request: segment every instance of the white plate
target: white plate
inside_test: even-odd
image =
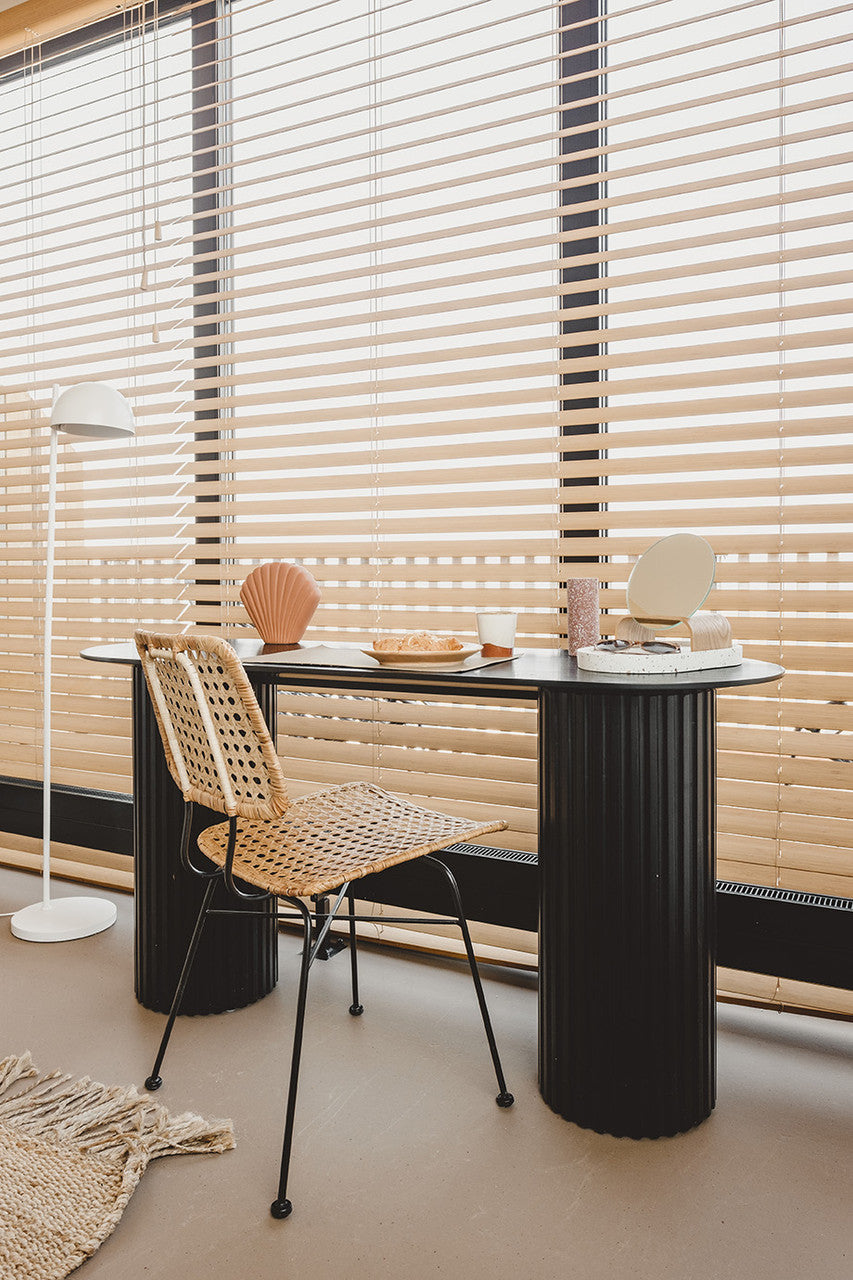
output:
[[[412,649],[399,652],[377,651],[372,648],[366,648],[361,651],[374,658],[382,664],[387,665],[438,665],[451,663],[456,664],[480,650],[478,646],[449,650],[416,650]]]

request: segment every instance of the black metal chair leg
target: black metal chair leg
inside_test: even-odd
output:
[[[298,899],[284,899],[299,910],[303,918],[304,930],[304,939],[298,992],[290,1077],[287,1102],[278,1194],[269,1209],[274,1218],[281,1219],[288,1217],[292,1211],[291,1201],[286,1197],[287,1183],[292,1144],[297,1090],[303,1035],[308,979],[311,958],[312,932],[311,914],[303,902]]]
[[[152,1072],[145,1081],[145,1088],[149,1091],[155,1091],[161,1087],[162,1081],[159,1073],[168,1044],[174,1023],[179,1010],[197,951],[206,917],[217,881],[209,878],[181,972]]]
[[[352,982],[352,1002],[349,1008],[349,1013],[353,1016],[360,1016],[363,1012],[363,1006],[359,1001],[357,955],[357,936],[356,923],[354,919],[355,911],[355,892],[350,888],[347,893],[350,917],[349,927],[350,939],[351,972]]]
[[[425,855],[424,860],[433,864],[441,869],[449,882],[455,903],[458,922],[461,930],[469,965],[475,988],[500,1093],[496,1098],[497,1105],[506,1109],[514,1104],[514,1096],[508,1092],[478,968],[457,882],[450,869],[439,859],[431,855]]]

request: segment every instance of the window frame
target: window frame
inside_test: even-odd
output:
[[[603,90],[606,76],[600,47],[606,30],[606,0],[576,0],[556,7],[561,83],[559,113],[561,129],[585,127],[559,142],[560,178],[584,183],[561,188],[560,231],[586,231],[582,238],[561,242],[561,283],[590,282],[583,292],[571,294],[575,305],[594,308],[601,299],[598,264],[575,264],[574,257],[599,254],[607,228],[602,210],[575,211],[574,204],[599,201],[606,179],[594,156],[606,124],[596,99]],[[837,937],[848,937],[853,919],[853,899],[821,902],[822,895],[784,893],[784,945],[780,945],[780,891],[717,881],[718,962],[729,967],[849,988],[852,984]],[[191,24],[192,100],[193,255],[214,255],[194,265],[196,276],[215,274],[228,268],[228,226],[221,209],[230,143],[223,85],[228,65],[228,20],[235,0],[210,0],[192,9],[177,0],[160,0],[158,21],[173,23],[188,15]],[[538,895],[536,865],[524,854],[502,879],[497,863],[512,864],[511,851],[496,850],[497,858],[456,856],[474,902],[482,901],[482,919],[528,929]],[[97,839],[104,850],[132,856],[131,798],[118,793],[54,785],[55,838],[72,844],[81,842],[81,797],[87,806],[86,844]],[[193,354],[200,380],[220,374],[229,352],[228,322],[220,303],[205,296],[218,291],[216,281],[193,281]],[[219,481],[229,443],[219,412],[204,405],[217,392],[193,386],[197,481]],[[0,800],[8,815],[7,831],[36,836],[40,824],[34,803],[42,784],[5,776],[0,779]],[[126,16],[121,13],[44,43],[44,58],[70,60],[95,38],[119,44],[126,35]],[[197,538],[197,586],[206,590],[220,582],[204,570],[227,562],[227,545],[220,535]],[[416,877],[401,872],[398,906],[427,910]],[[590,432],[590,425],[564,428],[561,461],[598,458],[600,451],[572,451],[571,436]],[[587,532],[563,531],[559,575],[570,577],[570,564],[597,559],[571,555],[571,540]],[[0,59],[0,74],[13,77],[31,72],[27,50]],[[598,356],[604,344],[594,341],[559,349],[562,359]],[[599,328],[595,316],[559,322],[561,333],[568,335]],[[583,401],[563,400],[560,407],[599,409],[602,396]],[[563,506],[564,511],[599,511],[601,504],[584,503],[580,493],[577,501]],[[562,385],[588,380],[588,375],[562,373]],[[212,37],[226,50],[225,58],[209,56]],[[584,479],[565,481],[563,492],[593,483]],[[154,16],[150,0],[145,7],[146,22]],[[217,494],[196,501],[222,502]]]

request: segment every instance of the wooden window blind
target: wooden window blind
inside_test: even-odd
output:
[[[233,5],[230,25],[229,179],[223,216],[230,238],[216,281],[228,318],[227,368],[215,379],[220,411],[238,443],[219,483],[219,532],[240,560],[277,553],[299,558],[319,580],[323,595],[312,634],[347,640],[418,629],[472,636],[475,610],[492,602],[518,608],[521,644],[556,644],[559,620],[553,567],[559,542],[554,288],[559,254],[552,230],[557,200],[548,174],[554,158],[554,7],[441,3],[427,12],[415,4],[342,3],[294,17],[284,6]],[[506,813],[512,828],[501,840],[513,847],[535,848],[536,765],[535,716],[531,708],[318,696],[281,694],[284,767],[305,786],[361,775],[448,809]],[[233,563],[213,590],[227,628],[243,622]]]
[[[81,31],[72,48],[29,44],[20,57],[6,59],[0,86],[0,163],[3,173],[0,291],[3,309],[0,379],[3,397],[3,647],[4,727],[0,772],[17,777],[41,777],[40,707],[48,432],[52,388],[90,379],[111,379],[129,394],[137,416],[137,437],[128,443],[90,442],[60,436],[54,646],[54,782],[119,791],[130,790],[129,692],[126,678],[95,677],[77,655],[93,636],[130,637],[135,619],[180,621],[192,598],[192,443],[192,298],[187,275],[154,276],[156,174],[169,173],[169,217],[191,219],[193,194],[189,165],[192,111],[191,20],[189,14],[150,21],[143,39],[138,17],[127,11],[105,29],[99,24]],[[158,342],[154,331],[160,314],[175,324],[175,338]],[[100,863],[79,850],[72,861]]]
[[[609,0],[604,40],[606,91],[600,97],[605,126],[597,158],[605,183],[599,205],[607,236],[595,260],[603,293],[594,314],[598,349],[566,362],[578,378],[571,394],[600,397],[600,411],[572,407],[565,417],[574,438],[562,473],[592,480],[599,513],[568,508],[562,520],[569,531],[593,530],[575,541],[576,552],[606,557],[604,605],[619,610],[633,559],[657,537],[686,528],[706,536],[719,555],[716,587],[706,607],[726,613],[748,656],[782,663],[789,673],[781,683],[719,696],[719,877],[846,896],[853,892],[853,693],[851,629],[853,447],[849,212],[853,179],[851,90],[853,7],[791,0],[738,4],[642,4]]]
[[[4,308],[4,443],[19,466],[6,472],[10,617],[6,682],[20,684],[2,772],[39,777],[39,570],[50,386],[89,377],[109,377],[130,394],[140,427],[131,445],[61,443],[56,613],[55,781],[127,790],[130,766],[126,674],[94,678],[76,653],[90,638],[127,639],[136,624],[240,630],[248,625],[237,591],[250,566],[266,559],[297,559],[316,575],[324,597],[308,638],[366,641],[379,632],[421,629],[473,636],[475,609],[491,603],[518,608],[520,644],[559,644],[558,289],[555,8],[547,4],[444,4],[426,16],[412,3],[320,3],[299,10],[271,1],[128,10],[120,32],[95,25],[72,56],[30,44],[0,89],[0,111],[23,123],[6,164]],[[536,848],[536,727],[533,706],[334,697],[316,692],[280,695],[281,753],[295,792],[345,778],[369,777],[449,810],[506,814],[511,847]]]

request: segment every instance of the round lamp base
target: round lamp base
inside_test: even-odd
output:
[[[86,897],[74,897],[51,900],[47,905],[41,902],[22,909],[11,916],[11,929],[14,936],[24,940],[36,942],[58,942],[78,939],[96,934],[112,926],[116,920],[117,910],[115,904],[105,899]]]

